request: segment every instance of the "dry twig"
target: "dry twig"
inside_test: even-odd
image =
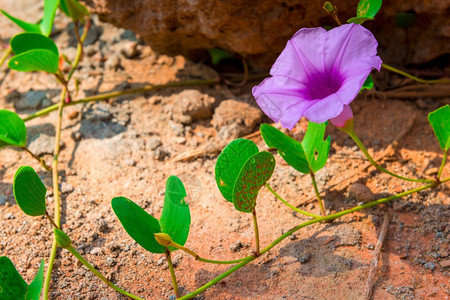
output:
[[[370,300],[372,294],[373,288],[375,281],[375,276],[378,268],[378,264],[380,255],[384,240],[385,240],[389,224],[389,212],[385,212],[384,218],[381,230],[373,255],[370,266],[365,292],[364,299],[366,300]]]

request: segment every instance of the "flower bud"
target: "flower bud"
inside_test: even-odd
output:
[[[330,119],[331,123],[335,126],[342,130],[347,129],[353,129],[353,113],[351,107],[348,105],[344,105],[344,107],[342,111],[337,117],[333,118]]]
[[[167,247],[172,244],[172,240],[170,236],[168,234],[164,233],[155,233],[154,235],[157,242],[161,245]]]

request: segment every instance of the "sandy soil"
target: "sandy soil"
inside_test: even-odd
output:
[[[110,202],[114,196],[127,196],[156,217],[161,214],[165,181],[171,175],[178,175],[186,185],[193,224],[186,246],[210,259],[235,259],[248,255],[254,248],[251,215],[237,212],[220,194],[214,182],[214,168],[218,153],[210,150],[236,137],[257,131],[262,115],[256,108],[250,92],[254,82],[240,88],[221,85],[198,87],[173,88],[150,93],[113,98],[106,102],[68,107],[64,114],[60,174],[62,193],[63,228],[71,237],[77,249],[104,274],[119,286],[146,299],[168,299],[173,293],[168,269],[164,257],[146,252],[128,236],[111,209]],[[385,213],[389,211],[390,221],[375,283],[373,299],[448,299],[450,294],[450,224],[449,184],[412,195],[385,205],[348,215],[332,223],[312,225],[297,232],[268,253],[211,288],[197,299],[363,299],[371,259]],[[77,97],[149,84],[162,84],[173,81],[216,77],[218,73],[203,64],[191,62],[180,56],[173,58],[156,54],[129,32],[96,21],[87,43],[85,58],[75,76],[81,81]],[[353,104],[356,131],[370,151],[382,152],[402,131],[406,133],[381,164],[390,170],[409,177],[433,177],[443,157],[427,120],[427,113],[446,103],[450,98],[431,99],[422,97],[408,100],[384,99],[377,94],[365,91]],[[47,199],[50,213],[54,209],[50,175],[24,152],[9,148],[0,150],[0,254],[10,257],[27,282],[31,281],[42,258],[48,259],[52,241],[50,224],[43,218],[34,218],[24,215],[15,203],[12,193],[13,175],[20,165],[30,165],[36,169],[49,190]],[[332,138],[331,154],[326,167],[317,174],[319,189],[338,184],[323,194],[330,213],[346,209],[373,197],[382,197],[420,186],[416,183],[404,182],[380,173],[373,168],[359,171],[366,161],[351,139],[330,126],[327,130]],[[14,110],[23,117],[58,100],[59,88],[56,80],[43,74],[22,74],[7,70],[4,65],[1,70],[0,108]],[[62,250],[58,254],[52,279],[51,299],[125,299],[96,278],[66,251]],[[262,247],[308,218],[292,213],[266,189],[261,190],[257,205]],[[270,183],[284,198],[303,209],[320,214],[309,177],[298,173],[276,155],[277,165]],[[201,263],[178,250],[174,255],[175,269],[183,294],[193,291],[225,271],[228,267]],[[50,162],[56,117],[56,113],[27,122],[30,147]],[[70,33],[73,29],[65,17],[57,16],[54,39],[69,58],[75,56],[75,43]],[[40,7],[32,4],[24,11],[12,1],[1,1],[3,9],[18,16],[23,12],[32,18],[37,15]],[[375,80],[383,89],[387,82],[401,86],[412,83],[384,71],[375,75]],[[5,42],[18,30],[1,17],[2,37]],[[206,150],[187,161],[173,161],[179,155],[206,146]],[[303,119],[291,134],[301,140],[307,123]],[[225,100],[235,100],[240,110],[218,109]],[[372,192],[349,197],[348,190],[368,187]],[[268,148],[256,133],[253,138],[261,150]],[[443,176],[450,176],[448,167]]]

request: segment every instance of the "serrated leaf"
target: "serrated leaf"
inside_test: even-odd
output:
[[[251,213],[256,205],[256,199],[261,188],[272,176],[275,166],[275,160],[272,154],[266,151],[262,151],[249,158],[242,168],[237,178],[233,191],[233,203],[236,209],[242,212]]]
[[[0,110],[0,148],[7,146],[11,146],[22,147],[26,146],[27,132],[26,127],[24,122],[18,115],[13,112],[6,110]]]
[[[219,156],[218,156],[215,168],[215,179],[218,187],[221,193],[226,200],[232,202],[233,200],[233,189],[240,171],[245,163],[250,157],[259,152],[258,148],[254,142],[244,139],[236,139],[228,144],[223,150]]]
[[[373,88],[374,84],[372,76],[369,73],[369,75],[366,79],[362,86],[360,91],[364,90],[365,89],[369,90]]]
[[[347,23],[362,24],[366,21],[374,20],[374,18],[370,17],[353,17],[349,19],[348,18]]]
[[[58,5],[59,4],[59,0],[44,0],[44,13],[43,18],[39,25],[40,26],[40,30],[42,34],[48,37],[50,34],[52,29],[53,23]]]
[[[23,212],[28,215],[33,216],[38,216],[45,215],[46,211],[45,196],[46,198],[46,189],[44,185],[39,177],[33,168],[29,166],[21,166],[15,174],[13,184],[13,190],[15,199],[17,203]]]
[[[261,134],[264,140],[268,146],[277,149],[281,157],[291,166],[300,172],[307,174],[311,172],[316,172],[322,168],[326,163],[328,157],[330,146],[330,137],[323,141],[326,123],[318,124],[311,122],[309,122],[308,128],[302,143],[286,135],[269,124],[262,124],[260,128]]]
[[[55,73],[58,71],[59,59],[59,53],[56,44],[49,38],[37,33],[22,33],[15,36],[11,39],[10,44],[15,56],[10,59],[8,66],[12,69],[25,72],[32,71],[44,71],[50,73]]]
[[[79,20],[85,16],[89,15],[89,12],[86,7],[77,1],[75,0],[60,0],[60,7],[63,12],[68,16],[72,18],[73,22]]]
[[[162,231],[170,236],[173,241],[183,246],[186,242],[189,232],[191,220],[190,212],[188,204],[185,202],[186,192],[183,184],[179,178],[175,176],[171,176],[167,179],[166,186],[163,210],[159,221]],[[177,248],[169,247],[171,251],[175,250]]]
[[[382,0],[360,0],[360,1],[357,8],[357,16],[360,17],[365,17],[374,18],[380,9],[382,4]]]
[[[9,258],[5,256],[0,256],[0,299],[24,299],[26,294],[27,288],[27,283],[23,279],[16,269],[14,265]]]
[[[27,290],[25,297],[25,300],[39,300],[43,284],[44,276],[44,260],[41,260],[40,266],[38,271],[33,280],[28,287]]]
[[[446,152],[450,147],[450,107],[448,104],[428,114],[428,118],[429,122],[432,127],[437,138],[439,142],[440,147]]]
[[[233,57],[228,53],[228,52],[222,49],[216,48],[210,48],[209,50],[208,48],[209,55],[210,53],[212,63],[215,65],[219,64],[222,60]]]
[[[150,215],[144,210],[132,201],[124,197],[117,197],[112,200],[111,204],[114,211],[119,220],[126,231],[130,236],[134,240],[145,249],[153,253],[165,253],[165,248],[157,242],[153,234],[162,232],[160,225],[157,219]]]

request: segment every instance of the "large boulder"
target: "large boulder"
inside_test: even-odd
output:
[[[181,54],[192,57],[202,54],[205,49],[216,47],[247,58],[252,65],[264,68],[270,66],[284,47],[287,40],[300,28],[333,25],[335,21],[322,9],[323,1],[291,0],[261,0],[257,1],[241,0],[227,1],[213,0],[85,0],[92,11],[99,15],[100,19],[135,32],[156,51],[170,55]],[[450,7],[450,0],[384,0],[382,8],[375,21],[366,22],[367,27],[374,32],[380,43],[380,53],[386,61],[398,63],[422,63],[433,59],[449,51],[450,23],[447,12]],[[340,19],[344,21],[355,15],[358,0],[336,0],[332,2],[338,7]],[[407,31],[395,25],[395,14],[410,11],[417,13],[416,21]]]

